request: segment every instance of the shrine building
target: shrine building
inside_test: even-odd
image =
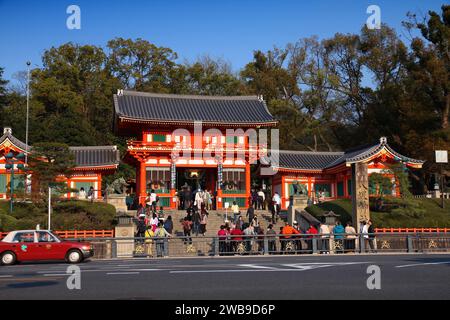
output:
[[[76,166],[72,170],[70,177],[59,177],[58,180],[67,182],[69,188],[78,189],[83,188],[87,192],[92,186],[95,191],[94,195],[95,199],[102,199],[102,176],[113,173],[116,171],[120,161],[120,155],[116,146],[84,146],[82,147],[68,147],[73,154]],[[6,161],[5,156],[9,153],[16,155],[21,153],[26,154],[31,154],[33,149],[32,146],[28,146],[23,142],[13,136],[11,128],[4,128],[3,134],[0,138],[0,199],[10,199],[10,193],[9,188],[11,180],[11,169],[5,169]],[[26,178],[26,185],[31,186],[31,191],[37,189],[39,181],[33,178],[32,172],[26,174],[17,168],[19,163],[24,164],[24,161],[19,161],[14,166],[14,190],[21,188],[25,188],[24,183]],[[77,196],[75,192],[62,195],[69,199]]]
[[[237,202],[240,207],[248,205],[251,189],[250,173],[252,165],[259,166],[259,175],[272,181],[272,194],[277,191],[282,199],[282,209],[286,209],[294,192],[294,185],[303,184],[306,188],[311,199],[329,200],[352,197],[352,180],[359,176],[363,179],[361,187],[367,189],[367,195],[374,194],[376,186],[368,186],[368,176],[376,172],[391,177],[394,188],[388,192],[392,196],[400,196],[399,188],[389,167],[392,163],[401,163],[406,167],[412,169],[420,169],[424,162],[403,156],[392,149],[384,137],[377,143],[344,152],[321,152],[279,151],[278,155],[267,149],[267,142],[252,141],[249,129],[259,133],[263,129],[276,128],[277,122],[270,113],[262,97],[250,96],[223,97],[143,93],[139,92],[119,90],[114,97],[115,116],[114,129],[116,134],[130,138],[128,142],[128,149],[124,161],[136,167],[136,188],[141,204],[152,189],[158,194],[161,206],[175,208],[177,200],[176,192],[184,186],[188,186],[193,189],[206,189],[215,194],[217,209],[223,208],[226,203]],[[274,172],[270,174],[261,172],[261,168],[269,168]]]

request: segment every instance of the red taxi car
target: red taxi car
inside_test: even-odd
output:
[[[0,243],[0,263],[3,265],[11,265],[17,262],[28,261],[63,260],[69,263],[79,263],[88,258],[93,257],[93,250],[90,243],[82,242],[64,241],[49,231],[45,230],[25,230],[10,232]]]

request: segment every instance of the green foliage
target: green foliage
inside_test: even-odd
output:
[[[450,227],[450,200],[446,200],[446,209],[441,209],[439,199],[411,199],[389,198],[384,198],[384,212],[376,212],[371,209],[371,218],[376,228],[419,228],[423,227],[428,228],[438,227],[442,228],[446,227]],[[351,200],[347,199],[340,199],[334,201],[326,202],[319,205],[314,205],[305,209],[316,217],[320,217],[320,215],[331,210],[340,216],[340,220],[344,222],[351,221],[352,211],[352,207]],[[376,199],[371,199],[371,208],[374,207],[374,203]]]
[[[54,205],[53,209],[55,213],[53,217],[52,225],[52,229],[59,230],[81,230],[104,229],[111,229],[113,225],[116,212],[115,206],[103,203],[92,203],[88,201],[64,201]]]
[[[373,189],[375,191],[374,195],[378,197],[382,197],[386,195],[391,193],[392,187],[393,185],[390,178],[380,173],[372,173],[369,177],[369,187]]]
[[[41,193],[47,194],[49,186],[55,187],[60,193],[63,193],[65,188],[64,184],[56,182],[58,176],[68,176],[71,172],[71,170],[75,165],[74,155],[66,144],[56,143],[38,143],[33,146],[33,152],[31,158],[30,156],[29,165],[30,169],[39,182]]]
[[[52,218],[52,230],[78,230],[111,229],[114,225],[114,221],[116,213],[115,207],[111,205],[103,203],[83,201],[61,201],[53,205]],[[9,202],[5,201],[0,201],[0,231],[10,231],[20,229],[34,229],[38,223],[44,229],[47,224],[47,208],[42,205],[38,205],[31,203],[23,203],[15,202],[12,216],[9,212]]]
[[[347,222],[352,220],[352,208],[351,201],[344,199],[340,199],[334,201],[324,202],[320,204],[313,205],[306,208],[306,211],[314,216],[320,220],[320,217],[325,213],[332,211],[339,216],[339,220],[345,225]]]

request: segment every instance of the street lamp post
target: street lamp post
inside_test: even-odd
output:
[[[24,165],[23,162],[25,158],[25,154],[21,153],[15,156],[12,152],[10,152],[5,155],[5,163],[6,161],[5,168],[7,170],[11,170],[10,189],[10,213],[12,214],[13,210],[14,194],[14,167],[16,163],[17,165],[17,169],[21,170],[22,171],[26,171],[26,169]]]
[[[27,61],[27,98],[26,117],[26,123],[25,142],[26,147],[25,160],[25,164],[28,164],[28,140],[29,120],[29,110],[30,90],[30,68],[31,62],[29,61]]]

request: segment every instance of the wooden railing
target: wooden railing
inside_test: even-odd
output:
[[[450,232],[450,228],[376,228],[374,233],[446,233]]]
[[[114,237],[114,230],[70,230],[66,231],[55,231],[54,233],[60,237],[64,239],[70,238],[68,239],[89,238],[103,238]]]
[[[64,239],[69,239],[92,238],[105,238],[114,237],[114,230],[68,230],[64,231],[54,231],[54,235],[55,234]],[[3,239],[8,233],[9,232],[0,232],[0,239]]]

